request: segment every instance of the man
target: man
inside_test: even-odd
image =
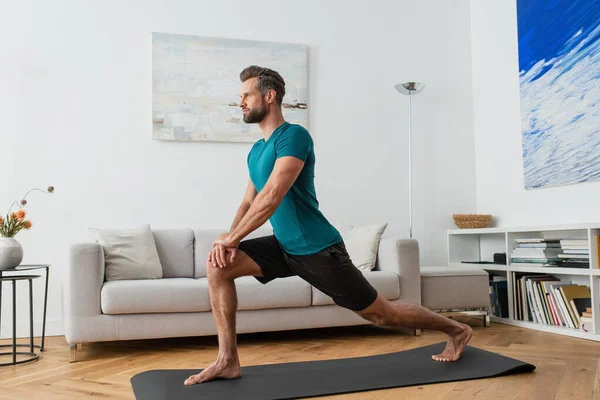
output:
[[[207,274],[212,309],[218,332],[219,351],[217,360],[197,375],[191,375],[184,384],[191,385],[219,378],[224,379],[239,378],[241,374],[235,329],[237,298],[234,280],[242,276],[253,276],[263,284],[277,278],[297,275],[333,298],[336,304],[352,310],[365,319],[379,326],[399,326],[440,330],[449,335],[447,346],[441,354],[432,356],[436,361],[454,361],[460,358],[464,347],[473,334],[471,328],[415,304],[394,304],[380,296],[351,261],[340,234],[319,211],[314,184],[315,157],[312,138],[304,127],[284,121],[281,108],[286,87],[283,78],[273,70],[252,65],[241,72],[242,89],[240,105],[245,123],[258,123],[264,137],[254,144],[247,157],[250,178],[243,201],[237,212],[229,232],[223,233],[215,240],[207,261]],[[269,219],[274,231],[274,235],[241,241],[250,233],[264,224]]]

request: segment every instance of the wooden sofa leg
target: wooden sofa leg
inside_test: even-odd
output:
[[[75,344],[71,344],[69,350],[69,362],[72,363],[76,362],[77,360],[76,361],[77,350],[81,350],[83,348],[83,344],[81,343],[77,343]]]
[[[414,329],[414,335],[417,336],[421,336],[421,329]]]

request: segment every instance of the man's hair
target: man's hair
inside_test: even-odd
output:
[[[263,96],[271,89],[275,90],[276,94],[276,101],[279,106],[281,106],[285,92],[285,81],[278,72],[268,68],[253,65],[244,69],[240,74],[240,80],[244,82],[249,79],[253,78],[257,78],[257,87]]]

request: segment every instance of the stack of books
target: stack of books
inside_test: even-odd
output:
[[[587,239],[553,239],[531,238],[515,239],[516,246],[511,254],[511,265],[528,265],[560,267],[569,268],[589,268],[589,249]]]
[[[589,251],[587,239],[564,239],[560,241],[562,252],[557,255],[562,260],[561,267],[589,268]]]
[[[516,265],[529,265],[533,264],[537,265],[558,266],[563,260],[558,256],[562,253],[560,239],[523,238],[521,239],[515,239],[516,246],[511,254],[511,264]]]

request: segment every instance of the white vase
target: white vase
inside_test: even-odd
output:
[[[14,269],[20,264],[23,258],[23,250],[21,244],[13,237],[0,237],[0,270]]]

